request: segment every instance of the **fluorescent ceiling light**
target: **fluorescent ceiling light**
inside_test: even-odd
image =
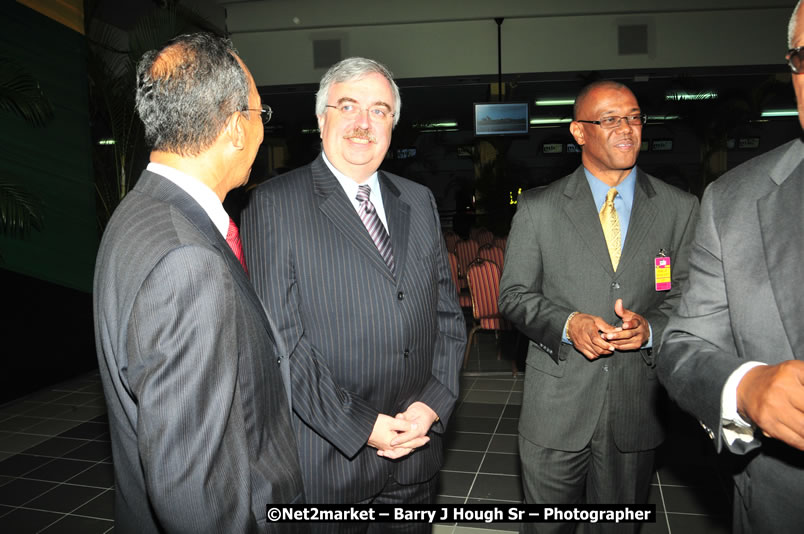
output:
[[[98,141],[98,145],[115,145],[115,140],[110,138],[111,139],[102,139]]]
[[[537,106],[567,106],[572,105],[576,102],[574,98],[546,98],[542,99],[536,99],[534,103]]]
[[[572,118],[547,117],[540,118],[533,118],[529,121],[531,125],[540,125],[557,124],[568,123],[572,122]]]
[[[677,120],[679,119],[679,115],[665,115],[663,116],[648,116],[647,118],[648,122],[657,121],[655,122],[660,122],[673,120]]]
[[[426,128],[430,129],[433,128],[454,128],[458,126],[458,122],[451,120],[444,120],[446,121],[434,122],[427,122],[414,124],[416,128]]]
[[[716,91],[710,90],[706,90],[695,93],[695,92],[692,93],[684,91],[679,91],[667,93],[665,97],[665,101],[689,101],[710,100],[717,99],[719,95]]]
[[[761,115],[763,117],[787,117],[798,116],[798,111],[794,109],[781,109],[779,110],[767,110],[762,112]]]

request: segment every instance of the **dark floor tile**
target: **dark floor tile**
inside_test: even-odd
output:
[[[510,404],[505,407],[503,414],[503,418],[511,418],[518,419],[520,415],[521,409],[521,405],[517,404],[516,405]]]
[[[664,512],[664,508],[661,493],[661,488],[657,485],[651,485],[649,489],[648,500],[646,501],[650,504],[655,504],[657,512],[659,511]]]
[[[24,415],[35,417],[45,417],[56,418],[60,416],[63,416],[73,411],[74,407],[69,405],[53,404],[40,404],[27,410]]]
[[[103,441],[91,441],[64,455],[67,458],[95,461],[101,461],[111,457],[111,446],[109,442]]]
[[[638,534],[670,534],[668,527],[666,516],[664,512],[659,512],[657,507],[656,521],[653,523],[642,523]],[[695,534],[693,533],[684,533],[687,534]]]
[[[91,421],[100,423],[104,423],[108,425],[108,414],[104,414],[93,418]]]
[[[671,532],[678,532],[686,534],[729,534],[732,530],[730,516],[726,515],[716,516],[667,513]]]
[[[23,430],[41,422],[44,419],[25,416],[14,416],[0,421],[0,431],[4,431],[15,432]]]
[[[481,473],[516,475],[520,475],[521,469],[520,462],[518,454],[494,453],[490,452],[486,454],[480,469]]]
[[[19,534],[33,534],[38,532],[62,517],[62,514],[36,510],[20,509],[18,508],[5,515],[0,518],[0,532]]]
[[[67,459],[56,459],[39,468],[26,474],[26,477],[36,479],[59,482],[65,481],[84,471],[93,466],[91,462]]]
[[[24,451],[27,454],[60,458],[70,451],[82,446],[85,442],[80,440],[58,437],[54,437],[36,445]]]
[[[51,491],[29,502],[25,507],[49,510],[66,513],[71,512],[96,497],[105,490],[98,488],[93,488],[81,486],[74,486],[67,484],[63,484],[57,486]]]
[[[25,454],[18,454],[0,462],[0,475],[12,476],[14,477],[23,475],[53,460],[50,458],[38,457]]]
[[[110,488],[114,486],[114,481],[113,466],[108,463],[98,463],[92,467],[67,480],[69,484],[84,485],[105,488]]]
[[[94,439],[108,432],[108,425],[103,423],[93,422],[86,422],[60,434],[60,437],[78,438],[87,439]]]
[[[484,452],[474,452],[455,450],[448,450],[445,455],[445,462],[442,468],[443,470],[476,473],[483,459]]]
[[[713,490],[709,488],[692,488],[669,486],[662,486],[662,492],[664,499],[666,511],[685,514],[720,515],[730,515],[731,512],[727,497],[721,489]]]
[[[474,521],[472,522],[458,522],[457,525],[461,527],[484,530],[506,531],[519,532],[521,522],[496,522],[492,521],[486,522]],[[466,504],[490,505],[494,506],[501,511],[504,518],[508,512],[507,503],[498,501],[484,499],[470,498]],[[492,519],[495,516],[487,516]]]
[[[700,487],[711,487],[715,485],[719,486],[718,475],[714,467],[706,467],[687,465],[674,464],[662,466],[658,469],[659,479],[662,485]]]
[[[457,497],[441,495],[437,495],[434,500],[435,504],[440,505],[457,505],[465,503],[465,497]]]
[[[522,502],[523,498],[521,483],[519,476],[494,475],[490,474],[479,474],[472,488],[470,497],[475,498]]]
[[[439,486],[436,494],[440,495],[458,497],[463,497],[467,496],[475,478],[475,474],[450,472],[441,472],[439,479]]]
[[[491,452],[518,454],[518,436],[514,435],[505,435],[495,434],[488,449]]]
[[[15,510],[15,507],[7,506],[0,504],[0,518],[14,510]]]
[[[0,487],[16,479],[15,477],[4,476],[0,476]]]
[[[92,393],[75,392],[66,395],[58,399],[58,403],[63,404],[67,404],[80,406],[88,403],[98,398],[97,394]]]
[[[484,452],[487,448],[492,436],[491,434],[485,434],[467,433],[456,432],[447,434],[445,441],[445,449],[459,450],[478,451]]]
[[[493,433],[497,425],[498,421],[497,417],[492,418],[488,417],[462,417],[453,417],[449,423],[449,431],[464,432],[472,432]]]
[[[518,426],[519,420],[512,418],[501,418],[495,432],[499,434],[503,434],[518,435]]]
[[[114,524],[112,520],[107,520],[67,515],[41,532],[43,534],[61,534],[70,533],[93,534],[103,534]]]
[[[504,405],[499,404],[475,403],[465,402],[457,408],[455,415],[462,417],[467,417],[472,418],[477,417],[498,418],[503,411]]]
[[[474,384],[473,389],[478,390],[484,390],[503,391],[507,392],[511,390],[514,379],[488,379],[478,378]]]
[[[17,479],[0,487],[0,504],[12,506],[20,506],[36,498],[55,487],[55,483],[36,481],[24,479]]]
[[[101,494],[80,508],[74,511],[73,514],[113,520],[114,518],[114,507],[115,493],[112,489]]]

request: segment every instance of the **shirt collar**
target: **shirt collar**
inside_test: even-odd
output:
[[[329,161],[324,151],[322,151],[323,160],[341,185],[348,198],[352,201],[356,197],[359,185],[368,185],[371,189],[371,193],[370,198],[375,205],[378,203],[374,200],[380,195],[380,189],[378,177],[378,172],[376,171],[365,181],[359,184],[354,180],[341,172]]]
[[[207,186],[198,179],[174,168],[158,163],[150,162],[147,167],[148,171],[158,174],[175,184],[195,200],[209,216],[215,226],[225,239],[228,232],[230,218],[216,194]]]
[[[616,186],[618,194],[622,199],[625,204],[626,208],[630,212],[633,202],[635,190],[636,178],[636,164],[623,181]],[[599,211],[602,207],[605,201],[607,193],[611,187],[593,175],[589,170],[584,167],[584,172],[592,192],[596,207]]]

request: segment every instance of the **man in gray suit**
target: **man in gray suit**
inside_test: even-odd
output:
[[[720,453],[724,447],[732,454],[735,482],[733,522],[735,532],[801,532],[804,528],[804,376],[802,320],[804,316],[804,219],[801,214],[804,197],[804,141],[797,139],[737,167],[709,186],[703,197],[700,222],[691,248],[689,282],[676,313],[668,324],[657,361],[659,377],[673,399],[702,422]],[[804,15],[798,3],[790,21],[788,35],[788,57],[802,128],[804,121]]]
[[[434,198],[427,188],[378,169],[386,154],[401,107],[399,92],[388,69],[373,60],[351,57],[331,67],[321,80],[315,107],[324,151],[310,164],[257,187],[242,218],[245,253],[256,287],[289,346],[296,431],[307,500],[316,503],[431,503],[443,454],[441,439],[457,398],[459,372],[466,331],[451,278]],[[377,531],[429,531],[429,524],[373,526]],[[340,527],[366,531],[370,524],[344,524]]]
[[[664,329],[668,314],[679,298],[680,282],[686,278],[688,245],[697,213],[698,199],[640,171],[636,166],[645,118],[632,91],[616,82],[597,82],[583,89],[577,98],[570,130],[582,150],[582,165],[572,174],[544,188],[527,191],[520,196],[507,247],[499,302],[501,310],[529,339],[519,442],[525,500],[529,503],[644,503],[649,487],[655,448],[662,442],[664,431],[659,415],[659,391],[651,346]],[[572,532],[573,524],[525,524],[529,530]],[[622,532],[627,526],[597,524],[597,528]]]
[[[263,135],[262,113],[266,112],[249,71],[235,53],[230,42],[206,33],[179,36],[160,50],[147,52],[138,65],[136,104],[152,149],[148,168],[116,210],[104,234],[97,259],[94,288],[95,329],[101,376],[108,409],[116,484],[115,530],[124,533],[201,532],[210,533],[299,531],[299,525],[266,523],[266,504],[295,502],[301,499],[302,481],[290,420],[290,410],[280,368],[283,346],[272,328],[236,254],[242,255],[235,227],[220,204],[228,191],[246,182]]]

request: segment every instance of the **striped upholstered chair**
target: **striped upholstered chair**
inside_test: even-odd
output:
[[[472,301],[473,316],[476,324],[470,331],[467,343],[464,360],[465,369],[475,334],[479,330],[489,330],[494,331],[497,338],[498,352],[498,359],[502,358],[499,337],[499,331],[512,329],[511,324],[500,316],[498,305],[499,287],[501,273],[499,268],[494,262],[482,259],[478,259],[468,267],[467,278]]]
[[[478,258],[486,259],[495,263],[502,272],[504,264],[504,250],[491,244],[487,244],[481,246],[478,250]]]
[[[471,308],[472,306],[471,296],[466,290],[462,290],[459,278],[459,270],[457,256],[452,252],[448,252],[450,268],[453,281],[455,285],[459,301],[460,308]]]

